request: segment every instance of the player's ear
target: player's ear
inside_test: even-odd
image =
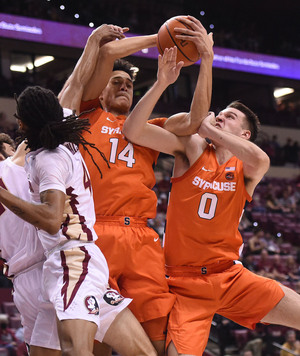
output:
[[[246,129],[244,131],[243,129],[242,136],[242,137],[248,140],[250,140],[251,135],[251,131]]]

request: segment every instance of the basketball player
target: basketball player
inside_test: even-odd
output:
[[[53,307],[47,305],[39,300],[41,292],[42,274],[42,267],[45,259],[44,250],[38,238],[36,227],[19,218],[4,206],[0,203],[0,243],[1,255],[6,261],[5,267],[6,275],[13,280],[14,291],[13,296],[15,304],[21,315],[24,332],[24,340],[27,345],[30,345],[30,355],[37,356],[50,356],[60,355],[60,348],[56,325],[56,316]],[[0,163],[0,186],[26,201],[30,199],[28,183],[26,173],[24,169],[25,153],[25,142],[21,142],[13,156]],[[34,327],[36,328],[33,334]]]
[[[156,150],[148,149],[132,144],[125,139],[122,133],[122,128],[132,104],[134,76],[129,62],[115,60],[147,47],[153,47],[156,43],[156,35],[127,38],[117,41],[112,41],[99,48],[99,44],[89,40],[82,55],[73,72],[59,96],[62,105],[75,110],[77,105],[74,99],[77,90],[82,93],[81,110],[97,109],[88,114],[91,125],[91,134],[85,133],[84,137],[102,150],[109,161],[110,169],[104,166],[102,181],[89,155],[82,151],[91,176],[96,212],[95,230],[99,238],[97,243],[107,259],[110,272],[110,285],[124,295],[134,299],[129,307],[140,322],[154,345],[159,355],[164,355],[165,335],[168,315],[174,302],[174,295],[170,294],[164,273],[164,259],[158,235],[151,228],[147,227],[147,218],[155,218],[157,197],[152,189],[155,183],[153,168],[159,154]],[[196,18],[189,16],[184,22],[191,26],[193,30],[179,30],[185,33],[177,37],[181,39],[192,41],[200,53],[209,52],[211,56],[204,56],[190,113],[175,114],[171,119],[157,119],[150,122],[154,126],[162,126],[166,129],[189,132],[194,124],[195,119],[206,114],[210,104],[210,95],[202,95],[201,91],[205,89],[207,94],[211,91],[212,53],[212,38]],[[96,53],[92,46],[97,46],[98,56],[92,66],[90,53]]]
[[[212,113],[202,120],[198,133],[189,136],[179,137],[160,128],[147,123],[147,119],[150,115],[157,101],[167,86],[175,81],[179,73],[180,63],[176,65],[176,48],[166,49],[164,56],[159,58],[157,81],[136,106],[125,122],[123,129],[125,136],[134,143],[157,149],[175,156],[175,163],[168,209],[164,249],[166,261],[166,271],[170,289],[177,297],[169,317],[167,341],[168,355],[202,355],[207,342],[213,317],[217,313],[251,329],[259,322],[282,324],[300,330],[300,297],[297,293],[273,280],[257,276],[248,270],[238,261],[243,243],[238,227],[246,200],[250,201],[256,186],[269,168],[269,158],[260,148],[253,143],[257,135],[258,119],[252,111],[239,102],[233,102],[216,116]]]
[[[13,140],[9,135],[4,133],[0,133],[0,161],[1,161],[13,155],[15,150],[15,144]]]
[[[17,99],[17,110],[15,115],[31,152],[27,155],[25,168],[28,176],[32,202],[28,202],[13,195],[2,187],[0,189],[0,202],[20,217],[38,228],[38,235],[47,256],[43,266],[43,297],[52,303],[56,311],[58,331],[62,353],[66,355],[92,355],[94,338],[102,341],[104,336],[110,338],[107,320],[99,327],[100,315],[99,306],[102,296],[110,305],[116,305],[121,312],[113,318],[119,322],[114,330],[126,336],[128,332],[136,331],[136,339],[127,341],[130,350],[124,354],[155,355],[155,351],[143,330],[128,309],[124,309],[131,301],[108,289],[108,268],[104,257],[99,249],[94,243],[97,237],[93,228],[94,220],[94,210],[89,175],[78,149],[79,142],[89,151],[89,145],[82,137],[82,131],[89,128],[88,120],[78,120],[73,116],[64,118],[62,109],[56,97],[51,91],[38,87],[27,87]],[[114,345],[117,351],[121,341],[117,340]]]

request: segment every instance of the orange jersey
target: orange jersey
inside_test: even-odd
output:
[[[219,165],[217,161],[214,148],[209,144],[204,152],[183,176],[172,179],[172,185],[169,204],[167,212],[167,219],[164,250],[167,266],[203,266],[222,260],[234,260],[238,259],[243,242],[238,227],[246,200],[252,200],[245,188],[242,162],[234,156],[223,165]]]
[[[159,152],[146,148],[132,144],[126,140],[122,133],[122,129],[126,116],[116,116],[101,109],[99,105],[99,99],[87,102],[82,102],[81,108],[81,112],[89,109],[96,108],[96,110],[85,115],[89,120],[91,125],[90,129],[91,133],[85,132],[83,135],[88,142],[93,143],[104,153],[110,165],[109,169],[98,152],[90,147],[90,151],[103,174],[102,180],[100,174],[88,153],[80,146],[80,150],[88,168],[90,174],[94,197],[96,215],[107,216],[127,216],[147,218],[154,218],[156,214],[156,206],[157,200],[155,192],[152,189],[155,184],[155,178],[153,168],[157,161]],[[165,118],[151,120],[150,122],[160,126],[164,126]]]

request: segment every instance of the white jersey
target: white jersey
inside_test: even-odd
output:
[[[50,252],[53,248],[62,246],[68,241],[83,243],[88,242],[95,241],[97,236],[93,228],[95,221],[94,205],[89,174],[81,155],[76,145],[70,143],[66,143],[53,150],[40,149],[29,153],[26,157],[25,169],[28,175],[32,202],[40,202],[40,193],[53,189],[63,191],[66,195],[65,206],[61,228],[56,235],[52,235],[42,230],[38,231],[39,237],[45,250]]]
[[[24,271],[39,262],[45,260],[44,251],[37,235],[37,228],[21,219],[0,203],[0,243],[1,257],[5,259],[9,268],[8,269],[7,276],[16,275],[19,273]],[[10,158],[8,158],[0,163],[0,185],[15,195],[26,201],[30,200],[28,180],[24,168],[13,163]]]

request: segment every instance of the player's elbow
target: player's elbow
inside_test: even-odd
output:
[[[269,169],[270,165],[270,160],[269,156],[263,151],[261,150],[257,153],[256,158],[257,166],[260,167],[264,168],[265,172],[266,171]]]
[[[57,234],[61,228],[62,224],[62,220],[55,217],[49,217],[49,215],[47,219],[46,219],[38,226],[37,227],[47,232],[48,234],[53,235]]]
[[[57,234],[59,231],[61,227],[61,226],[60,222],[59,224],[55,222],[47,224],[47,227],[46,225],[44,230],[48,233],[48,234],[53,235]]]

